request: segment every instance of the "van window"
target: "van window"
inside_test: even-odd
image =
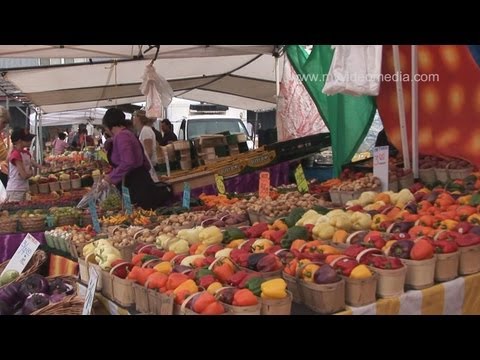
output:
[[[203,118],[201,119],[193,119],[188,121],[187,129],[188,135],[188,139],[192,139],[199,136],[208,134],[212,134],[229,131],[231,133],[244,133],[248,135],[247,131],[241,120],[236,119],[232,118],[232,119]]]

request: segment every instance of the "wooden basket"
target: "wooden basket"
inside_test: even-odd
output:
[[[168,295],[161,293],[155,289],[148,289],[149,306],[149,310],[151,314],[158,315],[173,315],[174,311],[174,303],[175,295]]]
[[[480,244],[469,246],[463,247],[459,247],[460,254],[459,267],[459,271],[458,269],[460,275],[467,275],[479,272],[480,270]]]
[[[1,217],[0,220],[0,234],[4,234],[15,233],[17,229],[18,221],[19,220],[15,217]]]
[[[113,289],[113,280],[114,276],[108,271],[102,269],[101,274],[99,274],[102,280],[102,286],[101,293],[106,297],[111,300],[114,300]]]
[[[24,270],[17,279],[12,282],[16,282],[23,281],[27,277],[32,274],[37,272],[40,268],[46,261],[47,257],[46,253],[42,250],[37,250],[27,264]],[[0,264],[0,272],[1,274],[8,264],[10,260],[8,260]],[[8,285],[8,284],[3,285],[0,289]]]
[[[102,289],[102,269],[95,263],[90,261],[90,260],[94,260],[95,256],[94,253],[90,253],[85,259],[79,258],[78,257],[79,271],[80,279],[82,283],[87,284],[88,284],[90,276],[89,271],[89,266],[93,266],[99,275],[96,287],[96,290],[99,291]]]
[[[356,307],[364,306],[376,302],[376,295],[378,276],[375,272],[370,278],[364,279],[353,279],[348,277],[344,277],[346,283],[345,288],[345,300],[346,304]]]
[[[345,309],[345,280],[341,279],[337,282],[329,284],[318,284],[312,283],[299,279],[300,292],[303,302],[307,307],[316,312],[322,314],[332,314]]]
[[[29,186],[29,190],[30,194],[35,195],[39,193],[39,191],[38,184],[34,183],[36,184],[30,184]]]
[[[65,298],[61,302],[48,305],[30,314],[31,315],[82,315],[84,305],[84,301],[81,297],[75,296],[70,296]]]
[[[70,242],[70,252],[71,256],[75,259],[77,259],[81,257],[83,253],[83,250],[84,246],[92,242],[93,240],[87,242],[79,243],[74,243],[71,239]]]
[[[56,226],[61,227],[59,226],[64,226],[73,225],[77,224],[78,218],[77,216],[69,215],[67,216],[61,216],[57,218]]]
[[[331,200],[332,203],[336,205],[342,205],[342,201],[341,197],[340,192],[339,190],[330,189],[329,192]]]
[[[402,268],[396,269],[381,269],[373,267],[370,267],[370,269],[378,274],[377,288],[376,293],[378,297],[385,298],[395,297],[399,296],[404,293],[405,280],[407,271],[407,267],[403,266]]]
[[[60,190],[60,182],[56,181],[58,182],[53,182],[49,183],[50,192],[56,192]]]
[[[261,298],[261,315],[291,315],[291,308],[293,297],[292,293],[287,290],[287,297],[283,299],[269,299]]]
[[[452,164],[448,162],[447,166],[448,174],[449,178],[453,180],[458,179],[462,180],[468,176],[473,172],[473,166],[470,166],[466,168],[458,169],[451,169],[448,167]]]
[[[71,190],[71,182],[70,180],[66,180],[64,181],[60,181],[60,186],[62,190],[67,191]]]
[[[435,182],[437,180],[436,175],[434,168],[430,168],[426,169],[419,169],[419,176],[422,182],[424,183],[431,184]]]
[[[295,277],[288,274],[283,271],[282,274],[282,278],[286,281],[288,290],[291,292],[292,296],[292,301],[296,303],[301,304],[302,302],[299,286]]]
[[[21,217],[18,221],[20,230],[24,232],[40,232],[45,231],[45,227],[46,227],[45,221],[46,217],[44,216],[36,216],[32,217]]]
[[[79,178],[77,179],[71,179],[71,188],[74,189],[80,189],[81,187],[81,179]]]
[[[112,274],[117,267],[127,264],[127,261],[116,265],[111,269],[109,273],[112,279],[112,297],[115,302],[124,307],[129,307],[135,303],[135,294],[133,286],[134,281],[126,279],[122,279]]]
[[[407,271],[405,281],[405,285],[406,287],[418,290],[426,288],[433,286],[434,282],[435,268],[436,259],[435,256],[433,258],[425,260],[419,260],[401,259],[402,263],[407,266]]]
[[[273,279],[277,278],[281,278],[282,276],[283,269],[277,270],[278,271],[266,272],[260,272],[252,270],[246,267],[240,267],[242,266],[238,267],[245,272],[255,274],[256,276],[261,278],[265,280]]]
[[[261,309],[262,305],[260,301],[257,305],[247,306],[237,306],[226,304],[227,303],[220,302],[224,307],[227,313],[234,315],[261,315]]]
[[[391,180],[388,185],[388,189],[389,191],[398,192],[399,190],[399,184],[398,179],[394,179],[396,180]]]
[[[119,251],[123,260],[127,261],[131,261],[132,257],[134,253],[135,248],[137,244],[135,240],[134,243],[131,245],[120,247],[116,247]]]
[[[149,304],[149,300],[147,288],[136,283],[133,283],[132,286],[134,290],[134,293],[136,309],[138,312],[147,314],[150,310]]]
[[[41,183],[43,184],[38,184],[38,189],[40,194],[49,194],[50,192],[50,188],[49,183]]]
[[[460,252],[456,250],[456,252],[444,254],[436,254],[435,277],[435,281],[439,282],[443,282],[452,280],[458,277],[458,273],[460,257]]]

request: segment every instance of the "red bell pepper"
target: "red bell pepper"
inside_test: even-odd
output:
[[[358,266],[358,262],[354,259],[350,258],[345,258],[338,260],[333,266],[335,270],[343,275],[348,277],[353,269],[357,266]]]
[[[466,221],[464,221],[459,223],[458,223],[454,230],[455,231],[461,234],[464,234],[469,233],[469,232],[473,226],[472,224]]]
[[[257,238],[261,236],[263,232],[269,229],[267,223],[259,223],[252,226],[245,232],[248,238]]]
[[[438,253],[444,253],[442,254],[452,253],[458,250],[458,246],[457,245],[454,241],[442,240],[437,240],[439,241],[434,241],[435,252]]]
[[[227,280],[227,284],[231,285],[232,286],[237,287],[248,274],[247,272],[242,270],[235,273]]]
[[[247,276],[245,276],[239,284],[238,287],[239,288],[241,289],[246,287],[246,285],[250,279],[254,278],[258,278],[260,276],[256,273],[248,273]]]
[[[462,234],[455,239],[456,242],[459,247],[463,247],[475,245],[480,243],[480,236],[477,235],[472,233],[468,233],[470,234]]]
[[[365,246],[370,247],[374,247],[378,249],[382,249],[385,246],[386,242],[381,235],[374,234],[376,235],[367,235],[365,239],[364,238],[365,244],[364,242]]]
[[[276,256],[272,254],[268,254],[268,255],[261,258],[256,265],[257,271],[262,272],[270,272],[278,270],[282,268],[282,264],[279,258]]]
[[[380,269],[392,269],[392,270],[401,268],[404,266],[403,265],[399,258],[389,258],[382,256],[373,256],[369,258],[370,262],[369,265]]]
[[[199,286],[204,287],[202,288],[206,289],[213,283],[217,281],[215,277],[212,275],[206,275],[202,277],[201,277],[199,281]]]
[[[308,236],[308,239],[311,240],[313,239],[313,229],[315,225],[311,224],[307,224],[303,226],[306,228]]]
[[[248,258],[250,254],[250,253],[244,250],[238,249],[233,249],[230,253],[230,257],[232,261],[240,266],[246,267],[248,262]]]
[[[422,238],[414,243],[413,247],[411,249],[410,254],[410,258],[413,260],[423,260],[430,259],[434,256],[434,252],[435,250],[431,243],[426,239]],[[392,247],[394,246],[393,244]]]

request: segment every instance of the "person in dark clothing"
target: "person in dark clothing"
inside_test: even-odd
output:
[[[172,142],[176,141],[178,140],[173,130],[173,124],[168,120],[170,119],[163,119],[161,123],[161,129],[163,133],[163,137],[161,142],[160,143],[161,146],[165,146]]]
[[[383,129],[378,133],[377,138],[375,143],[375,147],[385,146],[389,146],[389,155],[393,157],[397,156],[398,155],[398,151],[395,147],[389,140],[386,133],[385,129]]]
[[[132,131],[128,130],[125,115],[121,110],[114,108],[110,108],[105,114],[103,118],[103,125],[105,129],[112,137],[111,151],[107,148],[108,157],[113,169],[108,175],[106,175],[103,181],[117,186],[121,192],[122,184],[129,190],[132,203],[137,205],[144,209],[154,209],[164,204],[168,199],[171,194],[171,189],[157,187],[149,174],[150,164],[146,157],[142,146],[140,142]]]

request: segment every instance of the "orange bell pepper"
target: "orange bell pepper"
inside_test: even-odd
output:
[[[436,219],[431,215],[422,215],[418,220],[418,225],[422,226],[431,227],[433,226],[436,221]]]
[[[168,290],[174,290],[184,282],[190,279],[187,275],[180,273],[171,273],[168,278],[166,286]]]
[[[207,306],[201,314],[204,315],[220,315],[224,313],[225,313],[225,311],[224,307],[220,302],[216,301]]]
[[[196,297],[192,310],[197,313],[202,313],[207,307],[209,305],[217,301],[215,297],[211,294],[207,292],[202,293]]]
[[[225,262],[220,265],[214,267],[213,272],[218,279],[222,282],[226,282],[234,273],[234,271],[232,267],[226,262]]]
[[[298,240],[294,240],[291,245],[290,250],[300,250],[306,243],[306,241],[301,239],[296,239]]]
[[[284,268],[284,272],[289,275],[292,276],[296,276],[297,268],[298,264],[298,260],[296,258],[294,259],[288,263],[287,264]]]
[[[233,298],[233,301],[232,305],[237,306],[253,306],[258,304],[258,300],[256,296],[248,289],[239,289],[241,290],[236,291]]]
[[[415,243],[411,250],[410,255],[411,259],[414,260],[424,260],[432,258],[434,254],[434,248],[427,239],[421,239],[416,242]]]
[[[466,221],[470,215],[474,214],[477,212],[475,207],[467,205],[462,205],[464,206],[458,206],[457,210],[456,208],[456,213],[459,217],[459,221]]]
[[[146,284],[149,289],[159,289],[166,286],[167,281],[169,276],[160,272],[153,272],[148,278]]]

